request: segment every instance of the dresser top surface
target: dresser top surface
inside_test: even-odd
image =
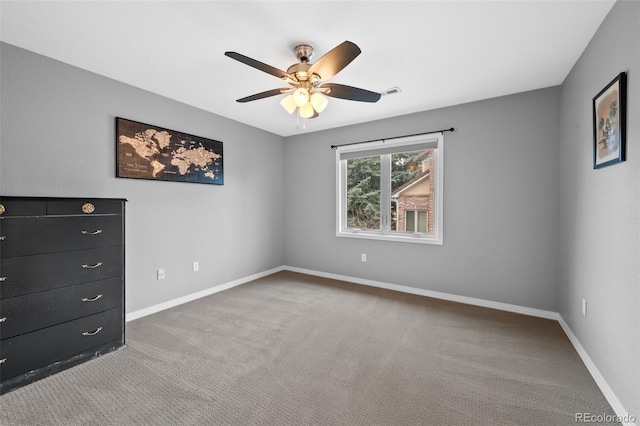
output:
[[[38,201],[63,201],[67,200],[70,201],[93,200],[114,201],[123,202],[127,202],[128,200],[124,198],[114,198],[92,197],[55,197],[33,196],[8,196],[0,195],[0,203],[2,200],[29,201],[27,200]]]

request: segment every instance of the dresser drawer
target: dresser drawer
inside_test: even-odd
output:
[[[4,340],[15,336],[104,311],[123,306],[123,300],[122,277],[111,279],[82,284],[0,300],[0,338]]]
[[[69,199],[65,200],[51,200],[47,202],[47,215],[71,215],[122,214],[122,203],[118,201],[99,199]]]
[[[27,256],[0,259],[0,299],[6,298],[83,283],[122,276],[123,270],[122,245],[110,247]]]
[[[42,216],[46,214],[46,201],[42,200],[23,200],[0,198],[0,217],[27,216]]]
[[[122,346],[123,332],[122,309],[118,308],[107,311],[19,336],[3,340],[0,349],[0,380],[5,380],[51,364],[90,349],[107,343],[111,341],[117,341],[119,346]]]
[[[118,245],[122,245],[122,217],[118,215],[106,215],[102,216],[93,216],[71,217],[67,216],[34,218],[20,217],[13,218],[9,217],[0,219],[0,254],[3,258],[53,252]]]

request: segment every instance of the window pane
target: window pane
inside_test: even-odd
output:
[[[367,157],[347,160],[346,217],[347,216],[346,228],[356,228],[364,230],[380,230],[380,156]]]
[[[406,223],[405,230],[408,232],[414,232],[415,230],[415,212],[413,211],[406,211],[406,215],[405,217]]]
[[[391,179],[391,191],[394,193],[403,186],[429,170],[429,156],[433,150],[429,149],[429,150],[405,152],[392,154],[391,159],[392,174]]]
[[[427,231],[427,212],[425,211],[419,211],[417,220],[418,220],[418,232],[426,233]]]
[[[429,233],[434,231],[429,229],[427,211],[433,211],[435,163],[434,159],[435,149],[420,150],[396,153],[391,156],[391,196],[394,221],[391,228],[392,231]]]

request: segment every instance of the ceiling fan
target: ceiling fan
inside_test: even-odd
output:
[[[380,99],[382,94],[359,88],[335,83],[324,82],[331,78],[353,61],[361,52],[360,48],[355,44],[349,41],[344,41],[321,57],[314,64],[308,63],[313,54],[313,47],[304,44],[294,47],[294,53],[300,62],[290,66],[286,72],[236,52],[228,51],[224,55],[257,69],[280,78],[288,83],[290,87],[274,89],[248,96],[237,100],[237,102],[244,103],[282,94],[288,94],[280,103],[291,115],[297,108],[300,118],[315,118],[325,109],[328,103],[326,96],[355,101],[375,103]]]

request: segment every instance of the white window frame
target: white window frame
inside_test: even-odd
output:
[[[420,135],[369,142],[362,144],[345,145],[336,147],[336,207],[336,236],[341,237],[441,245],[443,244],[443,190],[444,138],[442,133],[433,133]],[[346,186],[347,160],[340,158],[346,155],[373,155],[382,150],[398,150],[396,152],[405,152],[411,150],[413,146],[419,146],[426,144],[435,145],[435,172],[433,176],[435,193],[433,218],[434,222],[434,232],[429,234],[423,233],[406,233],[391,231],[391,207],[386,211],[381,211],[380,230],[363,230],[346,228]],[[381,206],[391,206],[390,167],[390,154],[382,154],[381,159]]]

